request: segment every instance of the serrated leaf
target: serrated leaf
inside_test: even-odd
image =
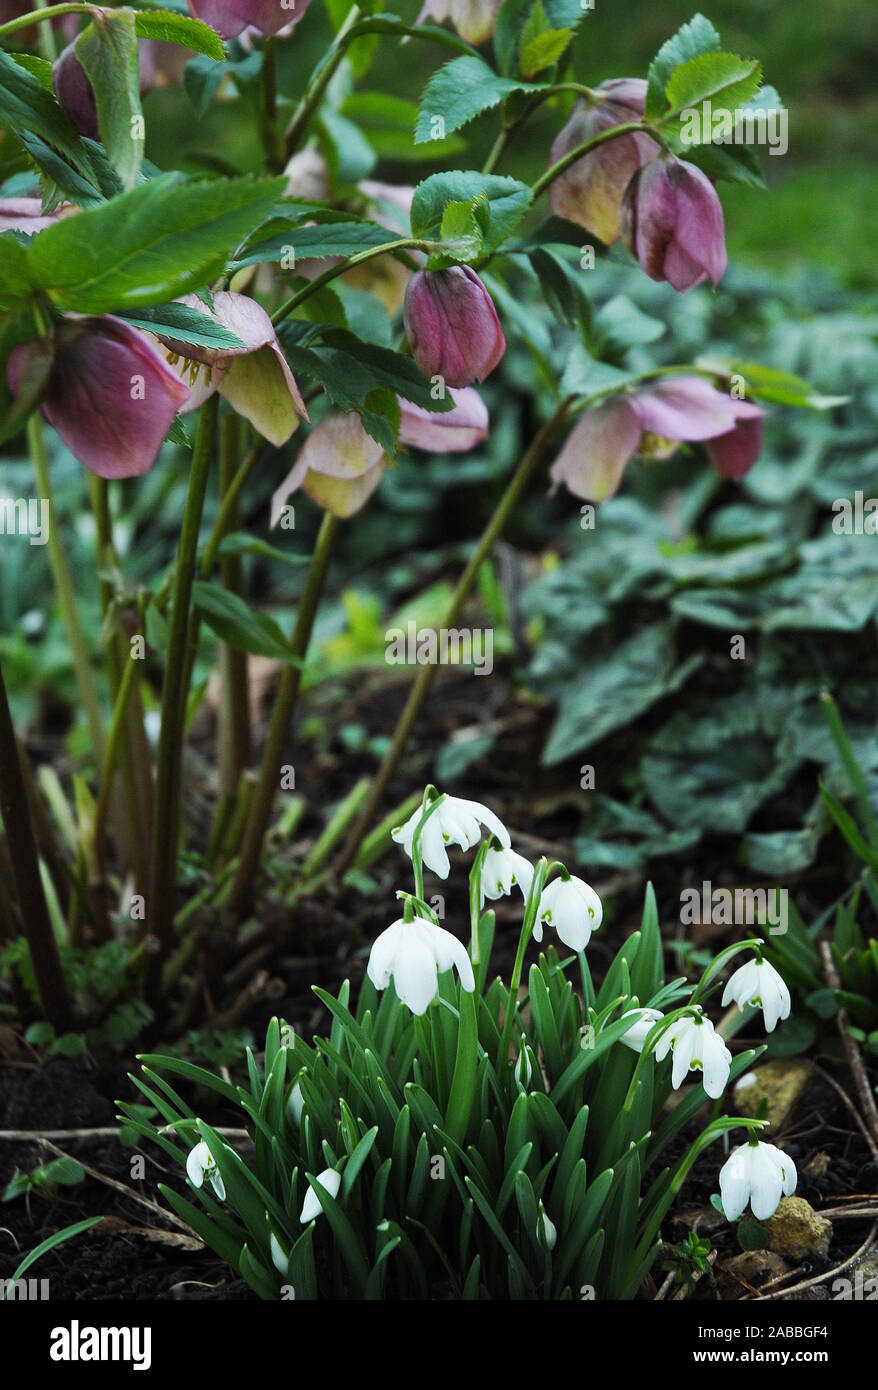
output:
[[[522,44],[519,55],[519,65],[523,78],[530,79],[538,73],[554,65],[566,50],[572,37],[571,31],[566,29],[548,29]]]
[[[675,68],[702,54],[720,51],[721,45],[719,34],[709,20],[697,13],[690,22],[685,24],[669,39],[662,46],[649,68],[645,113],[646,119],[653,119],[664,114],[667,104],[665,89]]]
[[[142,162],[144,146],[143,119],[140,102],[138,62],[134,12],[126,7],[113,10],[96,10],[91,22],[75,40],[74,51],[94,91],[100,135],[111,164],[118,174],[125,190],[133,188]]]
[[[222,60],[225,55],[222,41],[213,28],[195,18],[170,10],[137,11],[135,18],[135,30],[137,37],[176,44],[187,47],[214,60]]]
[[[30,132],[44,140],[63,155],[82,177],[93,182],[94,174],[85,145],[52,93],[46,90],[41,81],[20,65],[7,53],[0,49],[0,120],[13,129]]]
[[[539,91],[541,87],[499,76],[482,58],[466,56],[451,61],[434,74],[423,94],[415,126],[415,144],[428,143],[433,140],[436,117],[441,117],[443,136],[460,128],[484,112],[494,108],[513,92]]]
[[[496,251],[509,236],[525,214],[532,200],[532,189],[516,179],[470,171],[455,171],[431,176],[416,187],[412,203],[411,218],[413,237],[434,240],[440,239],[444,209],[448,202],[470,202],[483,194],[490,208],[490,221],[484,235],[485,253]]]
[[[711,52],[699,55],[675,68],[666,85],[665,94],[670,105],[669,117],[687,108],[701,107],[702,103],[709,101],[713,103],[720,99],[725,110],[732,112],[756,95],[761,79],[761,64],[756,60],[744,59],[732,54]]]

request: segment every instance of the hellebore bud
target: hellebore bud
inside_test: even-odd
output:
[[[671,156],[652,160],[633,175],[625,191],[622,207],[622,234],[627,245],[650,278],[668,282],[679,292],[685,291],[709,278],[715,286],[724,273],[727,265],[722,206],[713,184],[696,166]]]
[[[79,134],[97,140],[99,136],[97,106],[93,88],[75,52],[75,44],[71,43],[59,55],[52,68],[52,85],[58,101]]]
[[[620,214],[623,194],[630,177],[659,153],[659,145],[646,134],[637,132],[608,140],[578,160],[554,180],[549,189],[549,200],[553,213],[583,227],[608,246],[621,236]],[[637,79],[615,79],[597,89],[602,99],[596,104],[578,103],[570,118],[553,143],[548,160],[551,167],[572,150],[605,131],[643,118],[647,82]]]
[[[441,377],[447,387],[465,387],[488,376],[505,353],[506,343],[493,302],[479,276],[468,267],[457,266],[437,271],[418,271],[412,276],[405,293],[404,324],[416,364],[427,377]]]

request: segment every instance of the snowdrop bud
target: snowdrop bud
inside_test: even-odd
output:
[[[649,277],[658,281],[666,281],[681,293],[708,278],[715,286],[726,270],[727,263],[722,206],[713,184],[696,166],[671,156],[662,156],[649,162],[634,174],[625,190],[622,209],[622,233],[627,245]]]
[[[291,1091],[287,1103],[287,1114],[291,1121],[297,1126],[299,1126],[304,1106],[304,1098],[300,1085],[297,1081]]]
[[[533,1071],[525,1037],[522,1033],[519,1055],[514,1068],[514,1074],[517,1085],[521,1091],[527,1090],[531,1080]]]
[[[323,1209],[313,1186],[309,1186],[300,1215],[300,1223],[306,1224],[321,1214]],[[338,1195],[341,1183],[341,1173],[331,1168],[327,1168],[314,1179],[315,1184],[322,1188],[334,1198]]]
[[[417,271],[407,285],[404,306],[404,323],[415,361],[426,377],[441,377],[447,387],[465,387],[488,376],[503,356],[506,343],[492,299],[478,275],[468,267],[457,266],[437,271]]]
[[[557,1240],[557,1233],[556,1228],[547,1215],[542,1200],[539,1205],[536,1233],[537,1238],[547,1251],[554,1250]]]
[[[517,886],[526,902],[530,890],[534,873],[533,865],[523,856],[510,849],[497,850],[490,847],[486,853],[481,875],[481,901],[483,907],[485,899],[496,900],[511,893],[513,886]]]
[[[289,1268],[289,1260],[278,1240],[273,1230],[270,1233],[270,1248],[272,1261],[275,1267],[282,1277],[286,1278]]]
[[[734,1220],[741,1215],[749,1201],[753,1215],[758,1220],[765,1220],[773,1215],[783,1195],[789,1196],[796,1190],[797,1174],[795,1165],[788,1155],[774,1145],[760,1141],[752,1140],[733,1151],[720,1171],[719,1180],[723,1211],[729,1221]]]
[[[747,962],[734,972],[727,983],[722,998],[723,1007],[733,1000],[742,1011],[745,1007],[762,1008],[766,1030],[773,1033],[777,1021],[788,1018],[791,1008],[791,999],[788,987],[779,973],[767,960],[757,958]]]

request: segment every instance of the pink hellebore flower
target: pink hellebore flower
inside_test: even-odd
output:
[[[7,364],[7,379],[13,396],[30,387],[38,374],[47,373],[41,413],[80,462],[103,478],[121,478],[145,474],[152,466],[175,416],[189,395],[188,390],[167,366],[159,352],[143,333],[113,316],[66,318],[56,327],[52,337],[14,347]]]
[[[284,356],[269,316],[261,306],[248,297],[234,292],[219,291],[213,294],[213,312],[195,295],[186,295],[179,302],[199,311],[238,337],[245,346],[238,348],[203,348],[162,335],[167,361],[190,387],[190,396],[184,413],[196,409],[217,389],[236,412],[246,418],[262,436],[277,447],[286,442],[297,427],[300,417],[310,419],[295,379]]]
[[[225,40],[236,38],[247,29],[258,35],[271,36],[278,34],[281,30],[298,23],[303,17],[311,0],[186,0],[191,15],[212,27]]]
[[[722,207],[714,186],[704,173],[694,165],[671,156],[663,156],[651,161],[635,172],[624,193],[621,218],[622,234],[627,245],[650,278],[667,282],[678,291],[685,291],[709,278],[715,286],[726,270],[727,264]]]
[[[504,355],[506,343],[493,302],[479,276],[466,265],[435,271],[417,271],[407,285],[404,306],[404,325],[417,366],[428,377],[440,377],[448,387],[463,387],[487,377]]]
[[[615,396],[580,417],[551,468],[550,474],[554,484],[564,483],[574,495],[597,503],[617,492],[626,465],[637,452],[661,458],[670,456],[679,441],[710,441],[706,446],[716,469],[724,477],[740,477],[755,463],[761,436],[752,434],[765,412],[753,403],[732,398],[698,377],[680,377],[661,381],[631,393]]]
[[[43,216],[41,199],[32,197],[0,199],[0,233],[14,230],[34,235],[51,225],[61,216],[72,210],[69,204],[63,204],[52,213]]]
[[[489,421],[487,407],[476,391],[470,387],[450,391],[454,404],[452,410],[442,413],[429,411],[399,397],[400,413],[399,441],[428,452],[466,452],[488,437]]]
[[[339,517],[346,518],[360,510],[380,482],[388,461],[383,449],[366,431],[357,414],[331,410],[307,437],[291,471],[273,494],[271,510],[271,526],[277,526],[289,497],[300,488],[321,507]]]
[[[574,163],[551,183],[549,190],[549,200],[553,213],[583,227],[607,246],[616,241],[621,233],[621,204],[625,187],[632,176],[659,153],[659,145],[647,134],[636,132],[606,141]],[[609,129],[642,119],[647,86],[646,80],[623,78],[607,82],[597,89],[601,99],[596,105],[580,101],[551,147],[549,165],[553,165],[578,146]]]
[[[416,21],[419,25],[431,20],[439,25],[446,19],[450,19],[454,28],[461,38],[474,45],[482,44],[492,35],[503,0],[426,0]]]

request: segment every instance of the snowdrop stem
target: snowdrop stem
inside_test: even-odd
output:
[[[482,912],[482,877],[486,855],[492,843],[491,837],[481,842],[470,871],[469,880],[469,896],[471,939],[470,955],[474,966],[478,967],[481,962],[480,927]]]
[[[424,901],[423,864],[423,855],[421,847],[422,834],[425,826],[431,815],[435,813],[445,799],[444,795],[439,795],[436,788],[431,783],[425,790],[422,802],[422,814],[412,836],[411,859],[415,884],[415,896],[420,900]]]
[[[497,1056],[497,1071],[505,1071],[514,1020],[517,1012],[518,992],[521,980],[526,949],[536,923],[541,895],[550,871],[556,865],[543,857],[537,862],[527,900],[524,918],[512,972],[502,1033]]]
[[[690,1004],[700,1003],[707,991],[707,986],[712,982],[722,969],[725,963],[742,950],[751,949],[761,946],[761,941],[757,938],[748,938],[740,942],[726,948],[717,955],[705,971],[690,1000]]]

